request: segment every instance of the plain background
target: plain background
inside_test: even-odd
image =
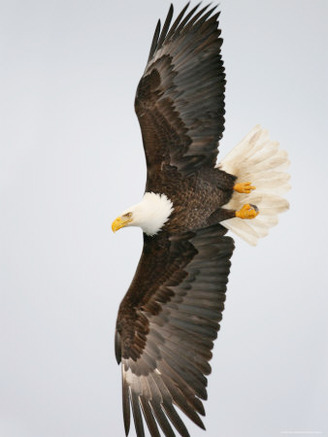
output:
[[[122,436],[120,368],[116,364],[113,351],[113,334],[118,306],[133,276],[142,247],[141,229],[131,228],[112,235],[110,223],[120,212],[141,199],[145,182],[145,164],[139,127],[133,108],[135,90],[145,65],[152,36],[158,17],[165,18],[169,1],[49,0],[1,1],[0,20],[0,85],[1,89],[0,172],[1,303],[0,308],[1,361],[0,366],[0,435],[6,437],[96,437]],[[327,101],[327,30],[328,4],[326,0],[221,0],[221,26],[224,38],[223,53],[227,76],[226,109],[226,128],[220,149],[223,156],[258,122],[290,153],[292,189],[288,195],[291,205],[290,211],[281,216],[279,225],[254,249],[237,238],[222,327],[214,350],[213,371],[209,379],[209,399],[206,403],[206,434],[191,424],[189,428],[193,437],[267,437],[284,435],[288,432],[327,435],[328,356],[327,347],[328,260],[327,249]],[[175,0],[175,11],[179,11],[186,2]]]

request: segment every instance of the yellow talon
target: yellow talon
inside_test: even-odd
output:
[[[235,212],[236,217],[238,217],[242,219],[252,219],[256,217],[259,213],[259,212],[256,206],[254,205],[249,204],[245,204],[240,210]]]
[[[236,191],[240,193],[245,193],[249,194],[251,191],[256,189],[256,187],[251,185],[251,182],[245,182],[243,183],[238,183],[234,185],[233,189]]]

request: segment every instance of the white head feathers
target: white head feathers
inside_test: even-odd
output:
[[[140,226],[145,234],[152,236],[157,234],[162,228],[167,221],[173,210],[173,204],[165,194],[158,194],[151,192],[146,192],[141,202],[129,208],[123,212],[122,216],[129,213],[132,213],[131,220],[126,226]]]

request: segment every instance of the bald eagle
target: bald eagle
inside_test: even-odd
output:
[[[173,426],[181,436],[190,436],[176,408],[203,429],[201,417],[205,413],[202,401],[207,399],[207,376],[212,371],[209,363],[222,316],[234,242],[226,233],[230,229],[253,246],[277,221],[277,215],[288,208],[288,202],[280,196],[288,189],[287,156],[260,126],[256,126],[219,165],[216,164],[218,147],[224,128],[224,97],[226,81],[220,50],[222,43],[218,26],[219,13],[213,8],[197,6],[188,11],[189,3],[171,25],[173,14],[172,4],[162,29],[159,20],[154,34],[145,71],[138,85],[135,100],[135,108],[141,128],[147,165],[147,182],[144,196],[140,202],[124,211],[112,224],[113,232],[125,226],[140,226],[143,231],[144,243],[142,255],[133,280],[120,306],[117,320],[115,342],[116,357],[122,368],[124,433],[129,434],[131,405],[137,436],[144,437],[144,420],[152,437],[160,436],[159,428],[167,436],[174,436]]]

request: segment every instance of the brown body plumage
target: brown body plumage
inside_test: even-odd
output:
[[[173,203],[174,209],[169,221],[165,224],[163,229],[172,233],[203,228],[210,225],[235,216],[235,211],[229,210],[222,208],[232,197],[235,177],[224,172],[218,169],[201,169],[193,174],[183,178],[175,169],[170,169],[171,175],[165,175],[164,180],[170,181],[170,184],[167,183],[159,184],[162,188],[156,187],[152,192],[163,192]]]

